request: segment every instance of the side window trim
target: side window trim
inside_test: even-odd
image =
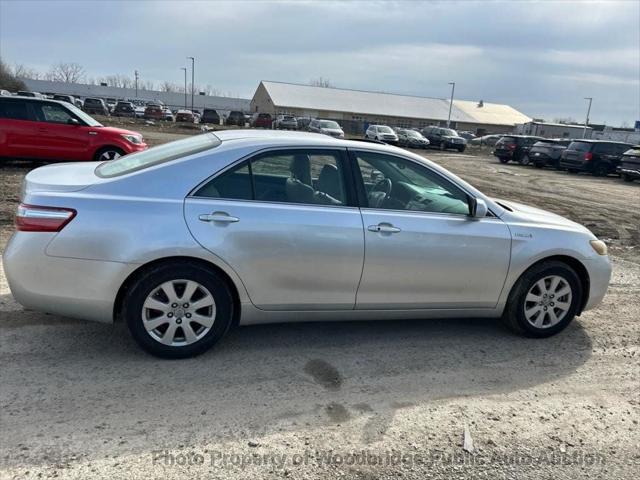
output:
[[[355,187],[353,182],[354,174],[347,149],[343,147],[324,147],[312,146],[306,147],[302,146],[288,147],[281,147],[269,147],[253,152],[234,162],[207,178],[190,191],[186,198],[236,201],[245,202],[276,203],[287,205],[293,205],[337,208],[359,208],[359,203],[356,198]],[[278,202],[256,199],[255,182],[251,165],[255,161],[257,161],[266,156],[275,155],[279,153],[289,155],[293,152],[301,150],[306,151],[325,151],[336,152],[337,156],[343,167],[341,170],[343,183],[345,188],[346,200],[345,204],[341,205],[329,205],[309,203],[283,202]],[[251,180],[252,200],[216,198],[196,195],[197,192],[212,181],[230,171],[241,168],[248,163],[249,173]]]

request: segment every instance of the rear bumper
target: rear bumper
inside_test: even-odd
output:
[[[3,256],[3,264],[8,283],[15,300],[26,308],[68,317],[108,323],[112,323],[115,298],[120,287],[124,281],[135,269],[137,265],[120,263],[47,256],[44,252],[46,247],[56,234],[24,232],[16,232],[9,242]]]
[[[591,171],[591,163],[580,160],[574,160],[560,159],[559,164],[560,168],[583,171]]]

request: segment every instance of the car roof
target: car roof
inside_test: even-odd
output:
[[[620,145],[628,145],[633,146],[633,144],[625,142],[614,141],[608,140],[586,139],[574,139],[573,142],[592,143],[594,144],[597,143],[615,144]]]
[[[25,100],[33,102],[43,102],[56,103],[65,106],[69,104],[65,101],[61,101],[53,99],[45,98],[33,97],[21,96],[17,95],[15,96],[2,96],[2,100],[16,101],[19,100]]]

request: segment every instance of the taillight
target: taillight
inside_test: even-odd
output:
[[[591,161],[593,157],[592,153],[590,152],[588,152],[584,154],[584,160],[587,161]]]
[[[516,144],[508,144],[508,148],[511,150],[515,150],[516,148]]]
[[[39,232],[59,232],[74,218],[77,212],[73,209],[53,207],[47,207],[22,204],[18,206],[15,223],[18,231]]]

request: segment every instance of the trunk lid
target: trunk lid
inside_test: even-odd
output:
[[[95,174],[95,169],[101,162],[83,162],[81,163],[67,163],[47,165],[33,170],[26,175],[23,185],[23,195],[38,192],[71,192],[78,191],[103,180]]]

